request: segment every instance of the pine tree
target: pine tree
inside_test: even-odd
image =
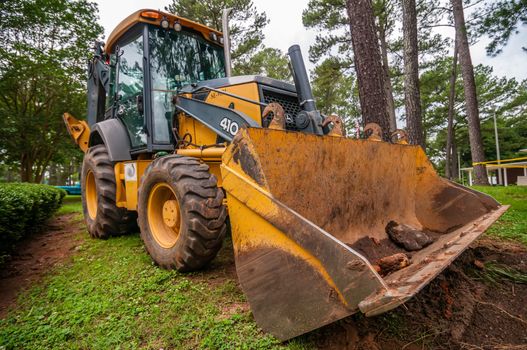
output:
[[[451,0],[455,25],[456,39],[458,46],[459,59],[463,80],[469,130],[469,136],[472,158],[472,162],[476,163],[474,166],[475,184],[482,185],[489,185],[485,165],[478,164],[485,161],[485,157],[481,133],[476,87],[473,68],[464,17],[463,0]]]
[[[410,143],[419,145],[425,150],[425,143],[422,125],[421,104],[419,86],[418,43],[417,32],[417,17],[415,0],[402,0],[403,8],[403,32],[404,54],[404,67],[405,79],[404,83],[405,91],[405,102],[407,129]]]
[[[523,0],[502,0],[498,1],[492,1],[486,6],[484,10],[475,12],[474,17],[475,27],[478,34],[490,37],[491,41],[487,46],[487,54],[494,56],[500,54],[511,36],[519,32],[518,26],[527,25],[527,1]],[[486,15],[481,16],[481,12]],[[527,52],[527,48],[522,48]]]
[[[347,0],[347,10],[350,22],[350,26],[355,68],[358,84],[361,109],[364,124],[374,122],[380,126],[385,140],[389,139],[390,124],[386,106],[386,97],[384,89],[383,71],[376,30],[373,10],[371,0]]]

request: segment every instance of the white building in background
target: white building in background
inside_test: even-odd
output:
[[[497,161],[487,162],[486,166],[488,175],[489,183],[493,185],[499,185],[508,186],[510,185],[527,186],[527,157],[523,157],[521,158],[501,160],[499,165]],[[473,182],[473,167],[469,167],[467,168],[461,168],[461,171],[465,173],[468,180],[468,185],[472,186]]]

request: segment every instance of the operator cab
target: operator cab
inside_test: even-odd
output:
[[[137,153],[173,150],[172,119],[174,111],[172,99],[183,86],[191,85],[207,80],[226,77],[221,33],[187,20],[155,11],[143,10],[128,17],[111,34],[106,45],[104,54],[109,72],[104,112],[88,118],[90,124],[112,118],[119,118],[125,126],[130,140],[131,154]]]

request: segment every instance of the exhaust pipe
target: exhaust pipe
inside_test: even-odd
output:
[[[222,17],[222,27],[224,43],[224,58],[225,62],[226,76],[228,77],[232,76],[232,69],[231,60],[230,45],[229,22],[229,15],[233,8],[228,8],[223,10]]]
[[[304,63],[301,51],[299,45],[292,45],[288,50],[288,54],[290,58],[292,73],[294,81],[296,87],[300,105],[305,111],[315,111],[316,109],[315,103],[306,69]]]
[[[317,111],[307,72],[299,45],[293,45],[288,50],[288,54],[290,58],[290,64],[299,102],[303,112],[298,114],[297,119],[306,117],[310,120],[312,129],[316,134],[320,135],[324,134],[322,126],[323,119],[319,112]]]

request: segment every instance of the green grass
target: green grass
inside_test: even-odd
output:
[[[63,204],[61,208],[57,211],[57,214],[60,215],[75,213],[82,213],[82,209],[81,196],[79,195],[67,195],[63,200]]]
[[[198,273],[185,274],[163,270],[153,265],[137,234],[102,241],[88,238],[86,232],[80,232],[81,244],[70,263],[53,271],[40,283],[19,298],[19,306],[0,322],[0,349],[200,349],[270,349],[277,348],[304,349],[313,347],[307,338],[300,338],[284,344],[259,329],[248,308],[237,307],[245,304],[246,300],[235,279],[227,274],[225,268],[234,262],[230,239],[225,242],[225,247],[209,269]],[[61,213],[69,213],[81,211],[78,198],[69,196]]]
[[[489,194],[502,204],[507,204],[512,206],[502,216],[498,221],[491,226],[487,232],[490,235],[502,238],[515,240],[527,245],[527,187],[517,186],[510,186],[506,187],[498,186],[493,187],[481,186],[474,186],[473,188],[479,191]]]
[[[487,262],[483,271],[476,271],[479,275],[479,276],[488,281],[495,284],[499,284],[503,280],[508,280],[518,284],[527,284],[527,274],[506,265],[500,264],[493,262]]]

